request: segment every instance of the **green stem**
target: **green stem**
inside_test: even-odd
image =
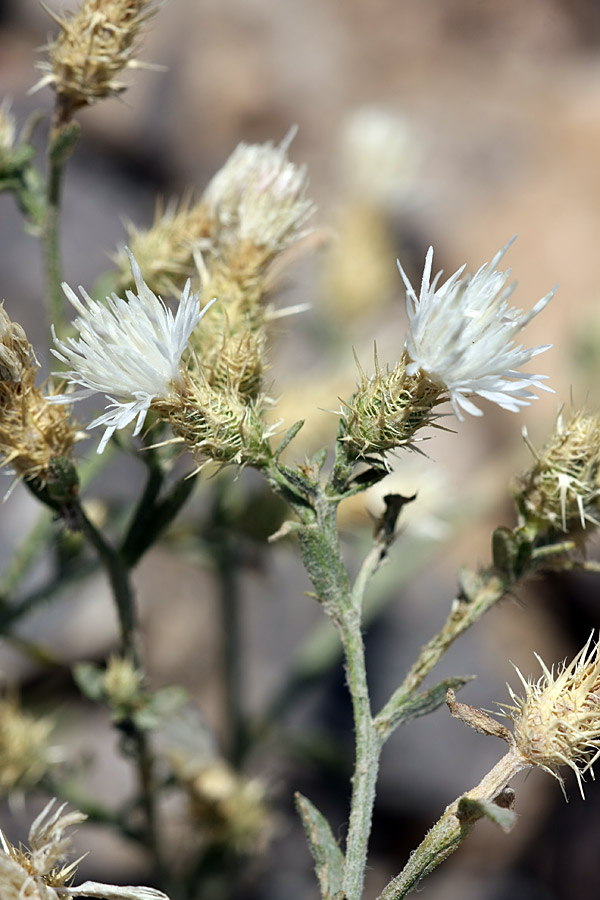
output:
[[[83,532],[95,548],[109,578],[118,613],[121,632],[122,654],[130,658],[136,667],[141,668],[141,659],[134,594],[129,575],[129,570],[120,553],[114,549],[88,518],[79,503],[78,512]],[[139,783],[139,801],[144,820],[143,840],[151,855],[157,873],[161,878],[165,878],[166,868],[163,861],[158,834],[154,766],[154,761],[146,732],[139,728],[133,720],[127,720],[121,727],[137,766]]]
[[[121,635],[122,651],[124,655],[128,655],[137,667],[140,663],[140,656],[138,644],[137,625],[134,594],[127,567],[120,555],[109,543],[88,518],[81,504],[77,503],[78,514],[83,532],[95,549],[108,575],[117,609]]]
[[[62,184],[65,165],[72,151],[80,130],[78,125],[74,123],[58,126],[54,123],[51,129],[48,148],[46,205],[43,238],[43,251],[46,286],[48,293],[50,318],[59,337],[64,337],[66,329],[66,321],[64,309],[64,299],[62,289],[62,263],[60,239],[60,225]]]
[[[409,894],[423,878],[454,852],[472,831],[475,823],[474,819],[467,820],[459,818],[458,811],[461,796],[447,808],[442,816],[427,834],[419,846],[411,855],[407,864],[400,874],[390,882],[376,900],[401,900]],[[515,747],[511,749],[482,780],[479,784],[465,795],[468,799],[492,801],[497,797],[515,774],[528,765]]]
[[[220,583],[220,602],[222,629],[222,651],[224,675],[225,707],[227,734],[228,756],[234,766],[239,766],[244,750],[244,724],[241,699],[242,695],[242,647],[240,613],[240,598],[237,555],[228,538],[223,534],[223,542],[217,550],[217,560]]]
[[[353,707],[356,746],[349,828],[346,844],[343,889],[346,900],[360,900],[363,884],[372,819],[381,745],[373,724],[371,712],[359,611],[353,610],[343,616],[340,628],[345,652],[347,680]]]
[[[367,582],[381,561],[381,547],[374,548],[365,561],[352,590],[341,551],[337,530],[338,491],[347,476],[339,465],[335,473],[335,486],[332,480],[326,489],[314,483],[307,483],[304,494],[310,501],[311,511],[303,504],[293,504],[303,524],[297,529],[302,558],[319,600],[340,632],[344,650],[348,686],[352,702],[356,741],[356,751],[348,835],[346,845],[343,888],[345,900],[360,900],[363,884],[375,796],[375,790],[381,745],[375,729],[371,713],[361,626],[363,597]],[[276,487],[289,499],[291,490],[281,489],[276,481]],[[296,480],[293,487],[297,491],[300,486]]]
[[[15,552],[11,560],[2,575],[0,583],[0,604],[6,605],[23,579],[28,573],[33,563],[47,542],[55,527],[54,522],[48,510],[42,510],[35,524],[25,539]]]
[[[442,628],[430,641],[421,648],[419,656],[404,680],[379,715],[384,719],[386,707],[390,705],[398,706],[400,696],[410,697],[457,638],[462,634],[496,603],[504,596],[508,589],[506,582],[494,572],[483,575],[477,585],[467,591],[463,591],[453,602],[451,611]]]

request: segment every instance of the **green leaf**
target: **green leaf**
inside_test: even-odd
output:
[[[328,822],[312,803],[301,794],[296,793],[295,798],[297,810],[302,820],[307,837],[311,853],[315,863],[315,871],[320,885],[322,900],[336,900],[342,889],[344,870],[344,857],[332,833]]]
[[[480,799],[474,799],[467,796],[461,798],[458,805],[458,816],[460,820],[470,824],[483,817],[487,818],[500,828],[507,834],[515,823],[517,817],[515,811],[511,808],[500,805],[497,802]]]
[[[104,671],[94,664],[83,662],[73,666],[72,672],[75,681],[84,696],[93,701],[98,702],[104,700]]]
[[[183,686],[174,685],[165,687],[148,697],[147,701],[138,709],[133,712],[132,718],[138,728],[148,731],[155,730],[165,718],[170,717],[184,705],[190,697],[187,691]]]
[[[448,689],[458,691],[474,678],[474,676],[459,676],[445,679],[430,689],[415,696],[407,696],[402,692],[393,695],[377,716],[375,722],[378,731],[385,739],[397,728],[408,720],[429,714],[437,709],[445,703]]]
[[[284,436],[282,440],[276,449],[275,454],[275,458],[278,460],[280,456],[302,428],[304,424],[304,420],[299,420],[290,427]]]

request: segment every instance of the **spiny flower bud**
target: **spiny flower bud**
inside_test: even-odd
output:
[[[64,409],[56,406],[34,385],[38,367],[33,351],[21,326],[11,321],[4,309],[0,306],[0,450],[1,466],[9,465],[19,477],[31,480],[39,479],[43,486],[56,478],[56,459],[69,458],[76,438],[76,433]]]
[[[153,0],[84,0],[78,11],[62,16],[46,10],[61,29],[58,37],[48,43],[49,61],[38,62],[37,66],[44,74],[31,91],[51,84],[67,119],[71,112],[104,98],[117,95],[126,89],[126,85],[116,78],[124,68],[142,67],[141,63],[134,59],[137,38],[142,27],[155,11],[147,9]]]
[[[537,682],[526,680],[517,668],[517,673],[525,689],[525,696],[521,697],[509,688],[514,706],[503,706],[514,723],[514,736],[517,747],[527,765],[540,767],[563,783],[558,770],[563,766],[569,766],[575,774],[583,797],[582,776],[590,769],[600,754],[600,665],[599,644],[592,645],[592,635],[569,665],[564,665],[555,675],[553,669],[549,670],[537,655],[543,674]]]
[[[180,202],[172,201],[165,206],[159,201],[156,206],[154,222],[149,229],[138,229],[131,222],[126,225],[128,236],[127,244],[138,263],[144,280],[153,291],[167,295],[175,295],[180,292],[186,279],[195,276],[194,249],[204,246],[209,236],[208,219],[205,206],[200,203],[192,203],[188,196]],[[126,250],[122,249],[113,257],[118,269],[118,288],[129,288],[133,286],[129,258]]]
[[[190,384],[187,395],[182,397],[179,404],[171,404],[167,407],[156,406],[171,426],[174,432],[191,450],[196,460],[206,458],[225,463],[248,464],[260,467],[271,455],[269,440],[277,427],[265,424],[262,414],[265,398],[259,398],[249,403],[235,390],[223,388],[214,389],[207,384],[200,386]]]
[[[538,530],[549,529],[575,534],[590,525],[595,527],[599,524],[598,515],[600,508],[600,416],[575,412],[567,422],[559,415],[553,435],[541,451],[537,452],[523,432],[525,440],[534,457],[534,463],[531,469],[517,479],[514,491],[515,500],[524,523],[532,525]]]
[[[343,433],[340,439],[348,444],[351,453],[358,459],[373,455],[385,456],[390,450],[414,445],[416,432],[421,428],[434,422],[433,408],[443,401],[443,387],[434,385],[419,372],[412,375],[407,375],[408,355],[404,352],[398,365],[392,370],[381,370],[375,356],[375,375],[368,378],[359,366],[361,381],[359,388],[348,403],[344,403],[341,412],[343,423]]]

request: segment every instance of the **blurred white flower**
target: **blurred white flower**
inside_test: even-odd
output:
[[[341,138],[341,165],[345,190],[351,195],[392,213],[408,199],[415,184],[415,175],[422,153],[417,133],[408,119],[398,112],[375,106],[367,106],[354,109],[344,123]]]
[[[70,384],[80,386],[81,390],[51,398],[53,402],[72,402],[99,392],[104,393],[109,403],[105,413],[89,424],[88,429],[104,425],[106,429],[98,448],[100,454],[114,432],[136,420],[134,435],[138,434],[153,401],[167,398],[174,387],[182,383],[180,361],[192,332],[214,299],[201,310],[198,296],[191,293],[189,279],[183,291],[175,315],[148,287],[132,254],[128,251],[137,293],[126,291],[127,301],[114,294],[107,298],[106,305],[95,301],[80,287],[86,307],[67,284],[63,283],[64,292],[79,314],[73,323],[79,332],[79,338],[62,341],[53,332],[56,349],[51,352],[70,369],[64,374]]]
[[[415,292],[399,262],[398,266],[407,290],[406,302],[410,326],[406,340],[406,349],[411,361],[406,370],[410,376],[420,370],[430,381],[446,386],[454,412],[459,420],[463,419],[462,411],[477,416],[483,415],[481,411],[469,398],[472,394],[488,400],[507,410],[516,411],[537,397],[529,388],[553,391],[542,382],[548,376],[518,372],[519,368],[551,345],[527,349],[515,344],[515,336],[548,304],[556,288],[539,300],[527,314],[507,304],[516,284],[506,286],[511,271],[499,272],[494,269],[514,239],[498,252],[489,265],[485,264],[473,275],[463,275],[464,265],[439,287],[442,271],[431,280],[433,248],[428,248],[419,297]]]
[[[64,865],[71,842],[70,837],[63,834],[67,829],[84,821],[88,816],[76,810],[65,814],[65,803],[54,809],[55,800],[51,800],[34,821],[29,832],[29,848],[10,844],[0,830],[0,895],[3,900],[63,900],[68,897],[86,897],[101,900],[170,900],[164,893],[155,889],[139,886],[120,886],[88,881],[78,886],[69,886],[75,876],[80,858],[73,863]]]

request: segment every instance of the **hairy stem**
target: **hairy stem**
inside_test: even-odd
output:
[[[43,233],[43,253],[46,288],[48,292],[50,318],[59,337],[63,337],[66,330],[66,322],[64,310],[64,299],[61,286],[62,282],[62,263],[60,237],[60,228],[62,184],[65,165],[72,151],[79,132],[79,126],[75,123],[59,126],[54,122],[50,133],[48,149],[46,200],[45,219]]]
[[[376,900],[402,900],[416,887],[422,878],[428,874],[457,849],[473,830],[476,818],[465,819],[459,816],[460,797],[447,808],[442,816],[427,834],[419,846],[411,855],[408,862],[402,872],[388,884]],[[528,765],[515,747],[511,749],[482,780],[479,784],[463,796],[473,800],[493,801],[501,792],[515,774]]]

